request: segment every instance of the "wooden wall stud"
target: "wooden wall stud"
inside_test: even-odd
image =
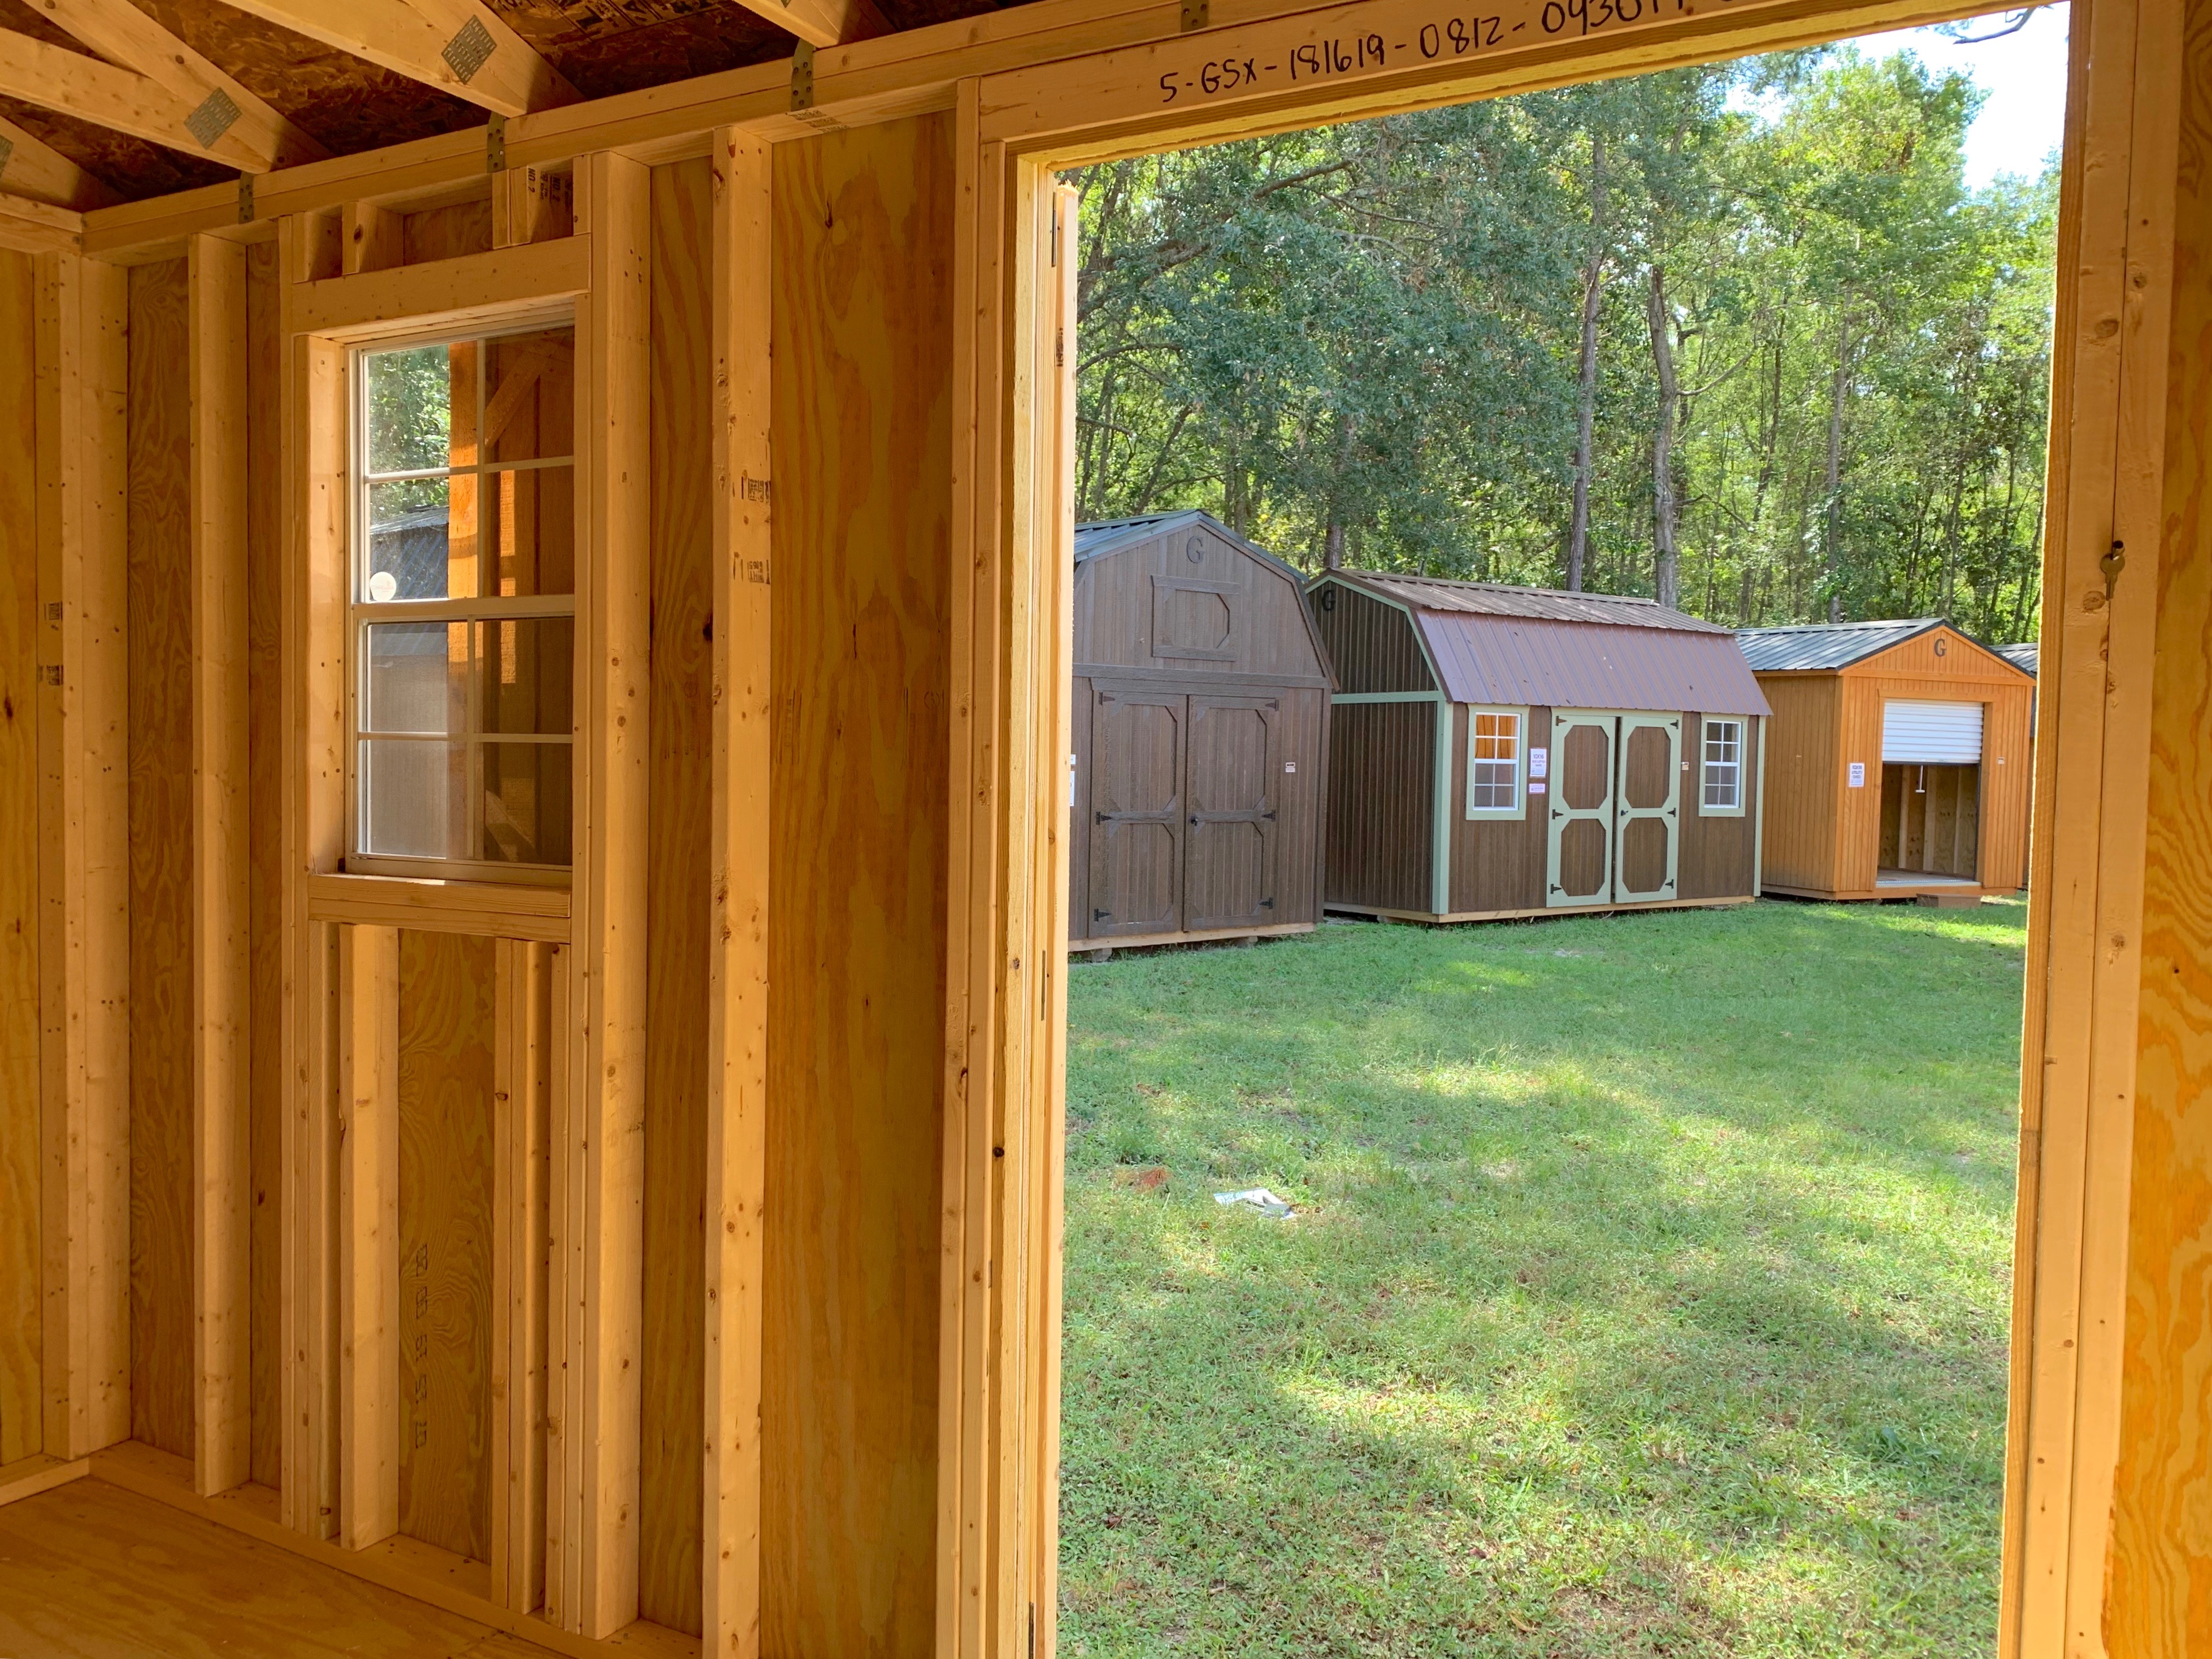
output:
[[[41,663],[53,669],[40,696],[40,1085],[44,1121],[44,1443],[50,1455],[76,1457],[128,1437],[129,980],[124,495],[126,284],[122,269],[65,254],[40,260],[35,429],[40,477],[39,525]]]

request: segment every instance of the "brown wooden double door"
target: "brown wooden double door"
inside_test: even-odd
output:
[[[1089,701],[1088,918],[1077,917],[1076,934],[1097,939],[1267,927],[1277,923],[1279,781],[1283,772],[1280,700],[1261,694],[1212,693],[1097,684]]]

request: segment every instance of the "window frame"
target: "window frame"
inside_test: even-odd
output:
[[[371,483],[413,476],[453,477],[457,469],[405,469],[392,474],[371,474],[368,463],[369,356],[392,351],[499,339],[580,325],[576,304],[566,301],[522,308],[467,325],[400,330],[345,342],[345,522],[344,592],[344,848],[340,868],[349,874],[565,888],[573,883],[575,838],[574,763],[582,738],[574,723],[574,690],[582,682],[585,632],[574,577],[568,594],[374,601],[365,598]],[[362,761],[364,739],[408,741],[412,734],[363,732],[369,660],[368,629],[374,625],[471,623],[471,653],[477,651],[475,623],[538,619],[571,622],[571,726],[565,738],[548,733],[490,733],[482,730],[482,691],[473,671],[470,677],[468,813],[471,846],[481,848],[483,751],[488,742],[562,744],[571,754],[570,862],[556,865],[368,852],[363,849],[368,781]],[[475,476],[564,467],[569,471],[578,556],[581,557],[583,381],[580,373],[573,386],[572,453],[495,465],[483,459],[457,471]],[[479,428],[489,394],[485,373],[476,376]]]
[[[1467,710],[1468,727],[1465,745],[1466,767],[1462,803],[1463,817],[1468,821],[1525,821],[1528,799],[1528,760],[1529,746],[1530,711],[1527,707],[1492,705],[1461,705]],[[1514,803],[1509,807],[1477,806],[1474,799],[1479,716],[1485,715],[1511,715],[1516,721],[1513,789]]]
[[[1700,817],[1745,817],[1747,811],[1746,773],[1748,759],[1750,716],[1723,716],[1700,715],[1698,782],[1698,812]],[[1712,768],[1717,766],[1732,768],[1735,805],[1727,806],[1708,805],[1706,796]],[[1735,759],[1731,762],[1712,760],[1709,752],[1713,727],[1722,726],[1735,727]]]

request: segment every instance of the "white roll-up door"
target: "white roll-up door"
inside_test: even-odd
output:
[[[1884,703],[1883,761],[1927,763],[1977,763],[1982,759],[1983,704],[1889,700]]]

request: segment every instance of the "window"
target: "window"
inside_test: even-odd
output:
[[[405,873],[550,879],[571,862],[572,692],[574,639],[574,331],[566,325],[360,351],[356,355],[351,617],[354,759],[350,867]]]
[[[1469,818],[1486,816],[1518,816],[1521,811],[1521,773],[1524,711],[1474,708],[1469,710],[1470,727],[1466,812]]]
[[[1704,722],[1704,750],[1700,812],[1710,814],[1741,813],[1743,809],[1742,796],[1743,722],[1739,720],[1708,720]]]

